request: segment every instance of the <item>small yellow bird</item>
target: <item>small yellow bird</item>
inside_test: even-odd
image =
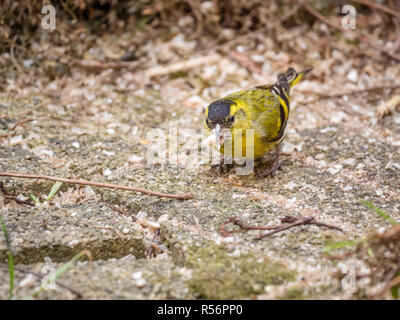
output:
[[[258,159],[272,150],[276,150],[273,162],[267,170],[260,172],[261,176],[273,175],[280,166],[279,160],[290,109],[290,89],[312,70],[311,68],[297,73],[293,68],[289,68],[285,73],[278,74],[276,84],[259,86],[248,90],[238,91],[211,103],[207,108],[205,114],[205,125],[215,137],[218,151],[227,158],[247,158]],[[221,172],[224,161],[222,157],[219,167]]]

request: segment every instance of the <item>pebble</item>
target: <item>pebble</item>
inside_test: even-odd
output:
[[[34,285],[35,281],[35,277],[31,274],[28,275],[19,282],[19,287],[30,287]]]
[[[146,286],[147,282],[146,279],[142,278],[140,280],[139,278],[136,282],[136,286],[140,288]]]
[[[132,277],[134,280],[138,280],[142,278],[143,274],[143,273],[142,271],[138,271],[134,273],[133,272]]]
[[[330,174],[334,175],[336,174],[343,168],[342,165],[338,164],[338,165],[333,166],[335,167],[331,167],[327,169]]]
[[[358,73],[356,69],[353,69],[348,73],[347,78],[348,80],[353,82],[357,82],[359,77],[358,78]]]
[[[22,135],[17,135],[19,136],[12,137],[10,140],[10,146],[12,146],[20,144],[23,142],[23,138]]]

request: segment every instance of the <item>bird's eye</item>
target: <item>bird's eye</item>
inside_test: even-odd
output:
[[[230,122],[234,122],[235,118],[235,116],[233,115],[229,117],[228,120]]]

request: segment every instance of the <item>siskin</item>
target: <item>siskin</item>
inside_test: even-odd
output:
[[[278,75],[276,84],[259,86],[251,89],[236,92],[213,102],[205,109],[205,124],[216,140],[216,147],[223,156],[219,165],[220,173],[226,157],[245,159],[250,157],[255,160],[275,149],[275,155],[271,164],[267,169],[260,173],[261,176],[273,175],[280,166],[280,156],[290,109],[290,89],[312,70],[311,68],[297,73],[292,67],[285,72]],[[250,139],[246,138],[251,131]]]

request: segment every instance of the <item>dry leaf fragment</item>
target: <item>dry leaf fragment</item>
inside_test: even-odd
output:
[[[377,115],[379,119],[381,119],[388,115],[389,115],[394,111],[397,106],[400,106],[400,95],[395,95],[388,101],[383,105],[377,108]]]

